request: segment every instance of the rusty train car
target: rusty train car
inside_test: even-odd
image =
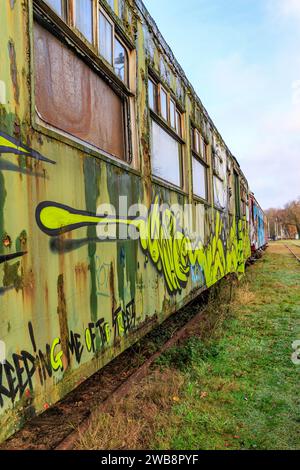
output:
[[[27,420],[50,406],[176,311],[229,273],[242,275],[251,252],[265,243],[263,214],[250,194],[247,180],[141,0],[5,0],[1,2],[0,29],[0,390],[0,440],[7,438]]]

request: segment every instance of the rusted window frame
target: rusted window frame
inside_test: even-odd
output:
[[[34,64],[33,57],[31,60],[31,112],[33,125],[40,131],[47,131],[47,134],[55,136],[59,135],[61,140],[65,139],[76,147],[92,149],[97,155],[100,155],[119,165],[124,165],[135,172],[141,169],[136,170],[132,165],[134,160],[133,149],[133,128],[134,124],[131,117],[132,107],[130,100],[135,98],[135,94],[129,89],[129,72],[128,75],[128,86],[114,73],[113,66],[109,67],[106,66],[107,62],[103,60],[94,44],[89,43],[80,32],[72,24],[72,9],[74,5],[73,0],[71,0],[67,9],[67,22],[61,17],[43,0],[34,0],[32,5],[31,14],[31,26],[36,21],[56,37],[64,44],[71,49],[96,73],[105,81],[106,81],[116,94],[120,96],[123,100],[125,145],[124,153],[126,158],[123,160],[100,149],[91,143],[86,142],[62,130],[55,128],[44,121],[38,115],[35,105]],[[93,0],[97,10],[103,5],[98,0]],[[124,44],[128,54],[128,49],[127,45],[130,40],[123,41],[123,37],[120,42]],[[33,39],[31,36],[31,51],[33,51]],[[116,36],[120,39],[119,31]]]

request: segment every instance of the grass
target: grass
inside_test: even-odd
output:
[[[161,356],[152,374],[134,387],[129,395],[111,406],[106,413],[95,415],[89,430],[78,442],[77,449],[170,449],[174,450],[215,449],[300,449],[300,412],[299,381],[300,367],[293,364],[291,360],[293,342],[300,338],[300,265],[278,244],[272,244],[264,257],[248,270],[245,277],[235,290],[235,297],[229,302],[228,287],[223,287],[218,297],[212,300],[209,324],[199,325],[199,331],[194,331],[194,336]]]

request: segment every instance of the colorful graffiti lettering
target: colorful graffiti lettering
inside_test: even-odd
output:
[[[39,204],[36,210],[36,216],[37,224],[43,232],[51,236],[55,236],[84,226],[104,224],[123,224],[135,227],[139,232],[140,245],[144,253],[153,263],[157,271],[163,275],[170,294],[176,294],[186,287],[191,272],[191,268],[199,266],[203,274],[206,286],[209,287],[229,272],[243,272],[245,260],[247,259],[250,248],[250,244],[246,221],[238,220],[238,230],[233,222],[228,242],[224,234],[224,228],[219,211],[215,213],[214,230],[205,247],[201,240],[192,241],[179,224],[177,215],[169,208],[160,204],[159,198],[156,197],[146,218],[139,217],[135,218],[122,218],[92,214],[85,211],[78,211],[67,206],[47,201]]]
[[[46,163],[55,164],[56,162],[45,157],[38,152],[32,149],[18,140],[0,131],[0,153],[11,153],[17,155],[24,155],[32,158],[38,160],[46,162]]]

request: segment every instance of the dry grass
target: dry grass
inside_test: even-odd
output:
[[[168,412],[174,403],[180,401],[180,391],[184,383],[183,375],[177,371],[169,369],[161,371],[157,370],[137,384],[133,385],[130,393],[117,401],[115,400],[110,404],[105,412],[96,412],[87,431],[81,436],[74,449],[83,450],[111,450],[134,449],[136,450],[147,449],[157,433],[160,429],[168,424]]]
[[[244,283],[246,284],[240,285],[236,290],[233,304],[238,306],[243,305],[252,305],[257,303],[257,293],[256,295],[253,291],[252,292],[248,283]]]

